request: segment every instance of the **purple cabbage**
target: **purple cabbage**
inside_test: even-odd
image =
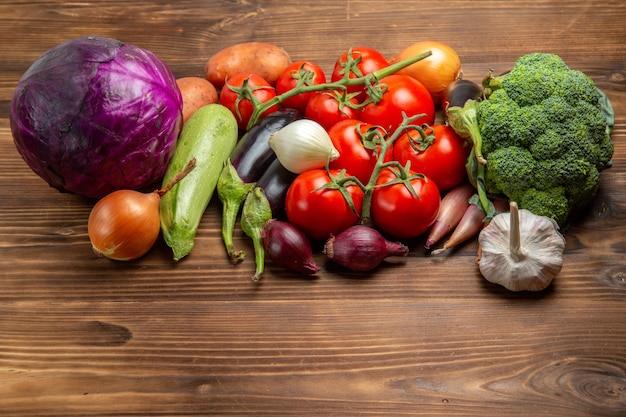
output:
[[[29,167],[53,187],[63,192],[69,192],[93,198],[99,198],[118,189],[142,189],[159,183],[174,152],[176,141],[182,125],[182,98],[174,76],[168,67],[151,52],[113,39],[93,36],[73,39],[51,48],[35,61],[20,79],[11,101],[10,118],[11,128],[16,148]]]

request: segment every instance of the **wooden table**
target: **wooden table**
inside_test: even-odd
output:
[[[626,412],[626,142],[626,3],[620,0],[594,1],[325,1],[211,1],[207,0],[74,2],[5,0],[0,3],[0,386],[0,414],[15,416],[182,416],[186,415],[323,416],[624,416]],[[73,37],[92,34],[109,36],[152,50],[169,65],[177,77],[201,74],[206,59],[215,52],[234,43],[257,40],[282,45],[294,59],[313,59],[329,71],[338,55],[352,46],[369,45],[390,56],[417,40],[439,40],[451,44],[462,58],[465,76],[478,82],[490,69],[507,70],[519,55],[536,50],[559,53],[570,66],[588,73],[609,96],[616,112],[614,165],[602,173],[599,195],[586,214],[568,230],[564,270],[549,289],[540,293],[512,293],[483,280],[475,264],[477,244],[473,241],[446,256],[430,256],[415,242],[406,261],[382,267],[370,275],[351,274],[325,264],[315,279],[307,279],[269,265],[260,285],[251,284],[252,260],[235,267],[227,262],[220,237],[220,206],[214,200],[203,218],[192,255],[176,264],[162,240],[141,260],[125,264],[97,258],[91,250],[85,226],[93,201],[53,190],[28,168],[14,148],[9,126],[9,102],[20,74],[47,48]],[[251,251],[249,240],[237,229],[235,243]]]

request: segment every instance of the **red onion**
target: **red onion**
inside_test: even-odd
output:
[[[355,225],[345,230],[336,236],[331,236],[325,244],[323,252],[329,259],[353,271],[368,271],[374,269],[385,259],[392,256],[407,256],[409,250],[406,246],[398,242],[392,242],[387,240],[376,230],[370,227],[362,225]]]
[[[265,223],[261,234],[266,254],[276,265],[298,272],[309,275],[314,274],[321,269],[315,262],[312,257],[312,250],[308,239],[303,232],[291,223],[275,219],[271,219]]]

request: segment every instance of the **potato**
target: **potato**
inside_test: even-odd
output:
[[[291,62],[290,56],[284,49],[272,44],[260,42],[250,42],[246,43],[235,44],[220,51],[208,59],[204,71],[206,79],[219,89],[223,87],[226,78],[239,73],[255,73],[261,76],[273,86],[276,81],[285,69]]]
[[[178,78],[176,81],[181,93],[183,101],[183,117],[184,123],[200,107],[218,102],[218,95],[217,90],[214,85],[204,78],[200,77],[189,76],[187,77]]]

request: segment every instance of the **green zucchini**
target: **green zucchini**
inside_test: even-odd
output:
[[[178,261],[190,253],[194,245],[194,241],[199,224],[216,188],[217,182],[225,163],[233,150],[238,139],[238,126],[234,115],[225,107],[219,104],[209,104],[197,110],[185,123],[178,139],[176,149],[163,179],[163,184],[166,184],[185,167],[192,158],[196,159],[195,168],[162,197],[160,205],[160,220],[162,234],[167,245],[172,249],[174,261]]]

